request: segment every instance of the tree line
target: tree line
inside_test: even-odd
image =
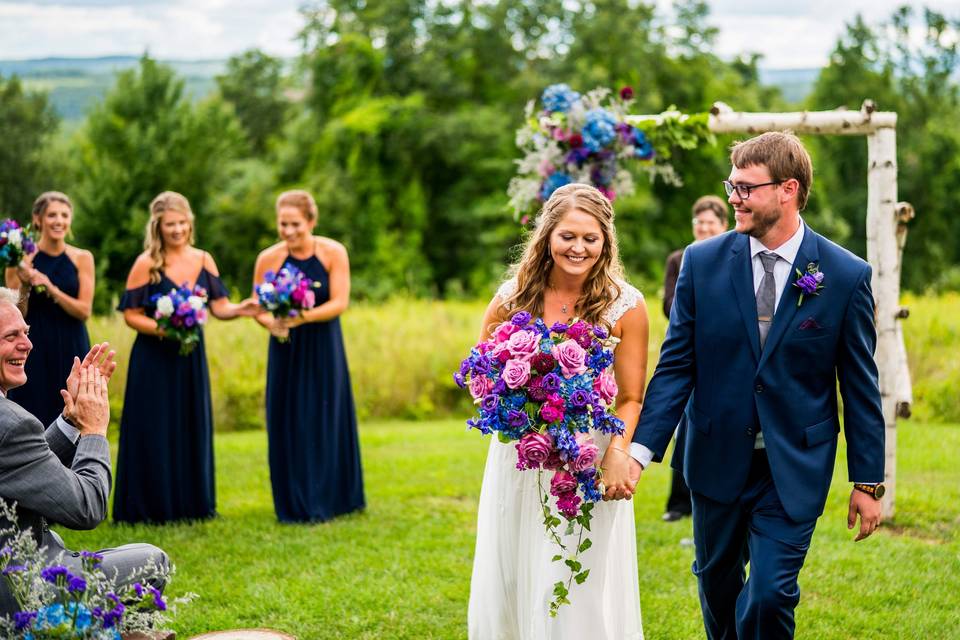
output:
[[[563,81],[577,89],[634,87],[637,112],[656,113],[673,106],[685,112],[704,112],[718,99],[741,111],[852,108],[871,97],[884,110],[898,111],[899,194],[918,209],[906,248],[903,283],[910,289],[960,288],[960,218],[954,214],[960,174],[960,145],[957,61],[960,20],[927,9],[919,15],[905,6],[875,25],[858,18],[848,24],[804,104],[788,104],[777,90],[759,83],[759,55],[724,61],[714,53],[716,38],[705,1],[685,0],[664,16],[652,4],[630,0],[502,0],[485,3],[418,0],[333,0],[304,7],[300,57],[287,62],[253,49],[230,59],[213,95],[192,102],[175,71],[144,54],[137,68],[117,74],[115,85],[74,132],[64,133],[44,94],[26,91],[16,77],[0,78],[0,215],[27,219],[32,198],[47,188],[65,191],[75,200],[75,242],[97,256],[97,309],[106,311],[122,290],[128,268],[141,247],[149,200],[162,190],[174,189],[189,197],[197,217],[198,245],[214,253],[227,282],[245,293],[256,253],[275,239],[273,201],[279,191],[296,186],[311,190],[321,207],[317,231],[343,241],[350,251],[355,293],[362,298],[381,299],[398,292],[437,297],[487,296],[522,234],[506,208],[505,188],[514,171],[514,132],[521,123],[523,107],[549,84]],[[673,160],[686,185],[682,188],[639,182],[636,195],[615,202],[624,261],[633,277],[656,286],[666,254],[690,241],[690,205],[700,194],[721,193],[720,182],[729,172],[726,147],[732,139],[721,137],[716,145],[678,153]],[[866,149],[863,139],[810,138],[817,173],[805,220],[859,254],[865,255]],[[923,42],[910,38],[909,24],[923,22]]]

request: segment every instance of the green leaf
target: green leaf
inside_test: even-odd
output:
[[[588,578],[590,571],[589,569],[585,571],[574,576],[574,580],[575,580],[577,584],[581,584]]]
[[[554,555],[551,560],[552,562],[556,562],[562,559],[562,555],[558,554],[556,555]]]
[[[575,560],[571,559],[566,559],[565,563],[571,570],[571,571],[575,573],[580,571],[582,567],[581,563]]]
[[[592,547],[592,541],[588,538],[582,541],[578,548],[578,552],[581,553]]]

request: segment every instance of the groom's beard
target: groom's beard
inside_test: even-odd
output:
[[[765,212],[757,209],[748,208],[752,225],[750,228],[740,232],[758,239],[762,238],[778,223],[782,216],[782,207],[775,205]]]

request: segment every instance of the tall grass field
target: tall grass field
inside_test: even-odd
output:
[[[166,549],[179,569],[171,593],[196,592],[200,597],[181,611],[173,626],[181,639],[206,631],[243,627],[271,627],[306,639],[464,639],[476,520],[475,514],[488,441],[464,428],[469,407],[449,376],[477,336],[484,303],[397,300],[381,306],[354,305],[343,318],[357,407],[368,505],[365,511],[319,525],[281,525],[273,514],[262,416],[267,333],[246,320],[210,324],[206,336],[216,421],[216,465],[219,518],[201,523],[160,526],[103,524],[91,533],[60,530],[70,548],[98,548],[134,541],[149,541]],[[960,639],[960,412],[959,388],[960,296],[906,298],[912,316],[904,324],[915,393],[914,419],[898,423],[897,518],[867,540],[856,544],[845,523],[849,489],[842,447],[826,511],[818,526],[802,576],[797,638],[832,639],[891,638]],[[660,518],[669,488],[669,468],[655,464],[645,474],[634,500],[637,528],[637,557],[623,560],[639,563],[644,627],[648,639],[683,639],[703,637],[695,580],[690,572],[693,550],[680,542],[692,535],[690,522],[662,523]],[[89,324],[92,340],[109,339],[117,348],[121,365],[110,387],[115,420],[121,407],[126,362],[133,335],[118,316],[94,319]],[[651,373],[665,325],[657,300],[651,299]]]

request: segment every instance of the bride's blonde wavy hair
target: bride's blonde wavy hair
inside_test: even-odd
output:
[[[501,303],[499,314],[503,320],[515,311],[526,310],[536,317],[542,317],[544,294],[549,284],[549,278],[553,262],[550,250],[550,236],[561,220],[571,211],[579,210],[595,218],[599,224],[604,241],[600,256],[588,275],[575,306],[579,317],[591,323],[605,323],[603,315],[621,293],[619,283],[624,281],[624,270],[620,259],[612,205],[600,191],[590,185],[574,183],[558,188],[543,205],[519,260],[510,267],[508,276],[516,278],[516,289],[513,295]]]
[[[150,283],[158,283],[161,279],[160,273],[165,263],[165,249],[160,228],[163,214],[169,211],[175,211],[185,214],[190,224],[189,245],[194,244],[194,216],[187,198],[177,192],[165,191],[156,196],[150,204],[150,217],[146,225],[144,247],[150,258]]]

